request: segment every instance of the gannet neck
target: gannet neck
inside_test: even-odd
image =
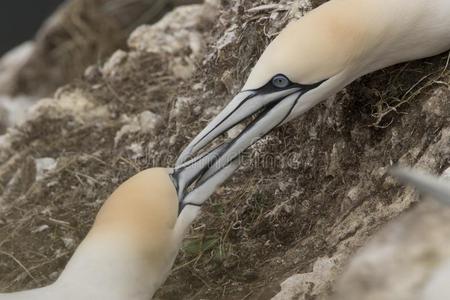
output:
[[[105,203],[99,212],[92,228],[71,259],[55,285],[61,289],[67,291],[67,295],[79,295],[83,293],[92,299],[113,299],[148,300],[165,280],[169,272],[178,251],[178,247],[182,237],[175,236],[173,232],[177,218],[178,201],[175,189],[169,178],[168,171],[164,169],[151,169],[142,172],[128,180],[115,191]]]
[[[178,221],[178,200],[176,190],[169,176],[169,169],[155,168],[143,171],[132,177],[122,184],[105,202],[97,216],[93,226],[87,236],[79,246],[61,274],[55,283],[47,287],[28,291],[9,294],[0,294],[0,300],[64,300],[97,299],[120,300],[149,300],[166,279],[173,264],[185,232],[190,223],[196,215],[197,211],[191,212],[190,218]]]
[[[347,83],[367,73],[395,64],[438,54],[449,48],[450,33],[449,29],[450,1],[444,0],[391,0],[387,1],[373,0],[332,0],[315,9],[299,20],[291,22],[267,48],[251,73],[243,90],[256,89],[267,83],[276,74],[285,74],[291,81],[303,84],[313,84],[345,73]]]
[[[371,41],[366,43],[367,46],[362,56],[357,59],[354,64],[360,64],[358,77],[377,70],[396,64],[404,62],[428,57],[442,53],[450,48],[450,20],[448,17],[450,14],[450,1],[444,0],[436,0],[432,1],[422,0],[416,0],[412,1],[404,0],[387,1],[365,0],[364,2],[372,2],[372,7],[379,6],[379,12],[371,17],[367,23],[367,27],[372,33]]]
[[[0,300],[91,300],[103,299],[114,300],[150,300],[168,276],[186,232],[199,213],[201,204],[207,200],[218,186],[230,176],[238,166],[236,160],[217,170],[217,171],[185,195],[186,203],[185,207],[179,215],[179,202],[176,187],[180,185],[172,176],[173,169],[154,168],[143,171],[124,182],[105,202],[99,212],[89,233],[76,250],[56,282],[47,287],[18,293],[0,294]],[[191,174],[199,168],[195,165],[186,167],[188,180],[203,176],[203,166],[196,175]],[[215,155],[206,156],[205,160],[214,161]]]

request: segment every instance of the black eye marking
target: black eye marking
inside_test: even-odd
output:
[[[277,88],[284,88],[288,87],[291,83],[289,79],[284,75],[282,74],[278,74],[273,77],[271,83],[272,81],[272,85]]]
[[[316,88],[326,81],[329,79],[327,79],[311,84],[304,84],[293,82],[285,75],[280,73],[272,77],[264,86],[259,88],[253,89],[242,90],[241,92],[254,92],[245,99],[245,101],[249,100],[254,97],[264,94],[269,94],[281,90],[292,88],[298,88],[303,91],[306,92],[315,88]]]

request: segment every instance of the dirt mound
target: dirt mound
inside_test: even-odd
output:
[[[268,299],[280,292],[280,284],[293,274],[302,274],[284,285],[284,299],[323,298],[332,291],[334,282],[351,255],[385,223],[411,207],[417,199],[411,192],[406,192],[386,175],[387,166],[400,161],[411,166],[416,165],[438,173],[449,166],[448,130],[450,118],[448,56],[444,55],[395,67],[364,77],[299,119],[278,129],[252,147],[236,175],[211,199],[186,240],[171,277],[159,293],[159,299]],[[38,286],[52,282],[90,226],[101,203],[119,183],[138,171],[148,167],[173,165],[179,152],[240,88],[250,69],[267,44],[288,21],[325,1],[282,1],[272,5],[268,0],[220,2],[210,1],[206,4],[177,9],[153,26],[140,27],[129,39],[129,51],[117,51],[103,67],[88,67],[83,80],[60,89],[54,98],[40,102],[24,125],[9,131],[0,141],[0,290],[10,291]],[[286,290],[304,284],[292,294]]]

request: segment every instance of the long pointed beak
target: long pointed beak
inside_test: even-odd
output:
[[[223,144],[209,152],[203,155],[199,156],[184,163],[174,168],[170,176],[176,188],[179,201],[182,202],[186,195],[190,186],[200,178],[205,176],[203,176],[207,169],[213,165],[214,163],[220,156],[226,148],[227,144]]]
[[[450,181],[445,179],[437,178],[433,176],[417,171],[405,168],[394,168],[389,172],[400,181],[407,184],[410,184],[417,188],[421,193],[429,195],[434,198],[448,205],[450,204]]]
[[[221,184],[229,178],[239,165],[237,159],[222,167],[217,169],[209,175],[205,176],[206,170],[211,167],[226,148],[227,144],[223,144],[206,154],[193,159],[173,169],[169,175],[176,189],[179,202],[178,214],[180,215],[186,205],[201,206],[217,188]]]
[[[239,123],[261,110],[263,110],[279,102],[287,96],[299,91],[298,87],[288,89],[270,93],[266,93],[263,91],[244,91],[240,93],[210,122],[192,141],[184,150],[180,155],[176,163],[177,166],[183,163],[193,155],[213,141],[216,138]]]

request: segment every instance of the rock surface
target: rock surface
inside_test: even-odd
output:
[[[156,22],[167,12],[177,6],[199,2],[201,0],[156,0],[152,1],[140,0],[123,1],[119,0],[69,0],[59,7],[55,12],[43,25],[35,37],[34,41],[21,46],[15,53],[26,54],[26,59],[22,59],[20,63],[15,70],[10,69],[8,73],[8,84],[4,87],[4,74],[0,75],[0,94],[18,95],[23,94],[36,97],[49,96],[60,86],[69,82],[81,76],[86,67],[108,57],[115,49],[125,47],[127,37],[134,28],[142,24],[150,24]],[[3,65],[0,61],[0,71]]]
[[[141,24],[150,24],[156,22],[167,12],[177,6],[200,2],[200,0],[158,0],[154,1],[138,0],[132,0],[125,3],[121,0],[70,0],[61,5],[45,23],[36,35],[34,41],[26,42],[0,58],[0,134],[4,133],[7,128],[21,122],[29,107],[41,97],[51,96],[58,87],[80,77],[89,65],[104,60],[116,49],[125,47],[127,38],[132,29]],[[126,56],[125,51],[117,50],[103,67],[103,72],[112,72]],[[24,97],[30,101],[24,102]],[[182,68],[179,73],[184,73]]]
[[[339,282],[338,287],[338,294],[334,299],[357,300],[398,300],[407,299],[411,300],[430,299],[447,299],[450,294],[442,293],[447,284],[432,288],[434,277],[449,270],[450,250],[450,208],[434,202],[426,202],[419,205],[411,211],[385,228],[370,241],[357,255],[350,263]]]

